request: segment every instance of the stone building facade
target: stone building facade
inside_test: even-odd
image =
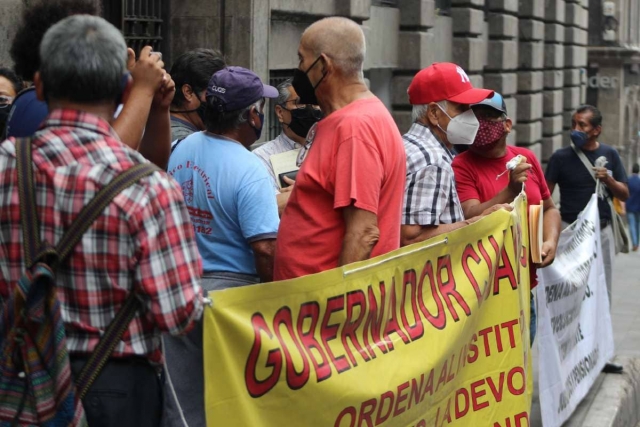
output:
[[[587,100],[600,108],[604,112],[603,127],[603,141],[617,148],[629,173],[633,164],[639,162],[640,150],[639,144],[640,136],[640,0],[620,0],[610,1],[590,0],[590,23],[587,80],[588,87]]]
[[[475,85],[499,91],[505,95],[510,115],[516,123],[509,143],[530,147],[545,162],[555,150],[567,144],[571,112],[587,99],[601,107],[605,114],[604,140],[620,149],[628,165],[637,158],[640,118],[640,25],[640,0],[409,0],[96,0],[102,3],[105,16],[122,29],[131,45],[151,41],[168,62],[183,51],[197,47],[209,47],[221,50],[231,64],[252,68],[264,79],[276,83],[289,76],[297,65],[296,51],[300,35],[309,24],[325,16],[338,15],[347,16],[362,24],[367,37],[366,76],[372,89],[391,110],[402,132],[410,126],[410,107],[406,91],[412,77],[418,70],[438,61],[454,61],[466,69]],[[23,4],[35,0],[0,0],[0,63],[8,63],[8,45]],[[279,130],[272,116],[267,136],[274,136]],[[613,3],[613,17],[603,16],[603,8]],[[615,26],[616,40],[606,42],[611,36],[610,26]]]

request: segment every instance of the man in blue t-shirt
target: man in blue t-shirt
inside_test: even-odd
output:
[[[168,172],[180,183],[196,234],[196,240],[203,262],[202,288],[207,291],[271,281],[273,274],[275,244],[279,223],[278,211],[270,176],[260,159],[249,151],[249,147],[259,138],[263,127],[265,98],[276,98],[279,92],[273,87],[263,84],[255,73],[240,67],[229,67],[216,72],[211,78],[207,87],[204,117],[205,131],[192,134],[177,144],[170,158]],[[164,337],[167,381],[163,426],[183,425],[182,416],[190,426],[205,425],[202,349],[202,325],[183,338]]]
[[[572,117],[571,140],[573,145],[556,151],[549,160],[545,176],[551,194],[557,184],[560,190],[560,212],[564,227],[574,222],[590,200],[596,189],[596,179],[604,184],[605,198],[599,198],[599,210],[601,233],[601,243],[608,295],[611,303],[612,278],[615,243],[613,234],[611,209],[607,198],[615,197],[624,202],[628,197],[627,176],[618,153],[613,147],[597,142],[602,130],[602,115],[595,106],[585,105],[578,108]],[[622,366],[607,363],[604,372],[622,372]],[[578,152],[583,153],[592,166],[590,171],[580,159]],[[596,159],[604,156],[607,160],[605,167],[595,167]]]

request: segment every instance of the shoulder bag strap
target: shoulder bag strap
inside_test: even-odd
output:
[[[144,163],[135,166],[121,173],[105,187],[99,191],[89,204],[82,209],[72,225],[63,236],[56,247],[59,257],[57,262],[62,262],[70,255],[85,233],[118,194],[128,187],[139,181],[143,177],[160,170],[157,166],[150,163]],[[77,397],[83,399],[109,358],[128,327],[139,307],[139,302],[132,290],[125,302],[107,328],[86,364],[76,378]]]
[[[598,181],[595,177],[595,172],[593,169],[594,165],[591,163],[583,152],[575,147],[576,146],[571,145],[571,146],[573,150],[584,165],[593,179],[598,183]]]
[[[40,228],[38,218],[38,212],[35,197],[35,186],[32,161],[32,150],[31,146],[32,142],[30,138],[18,138],[15,143],[17,167],[19,200],[21,224],[23,238],[24,260],[27,269],[30,269],[36,262],[38,249],[41,243],[40,236]]]

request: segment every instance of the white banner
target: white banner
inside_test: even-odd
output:
[[[614,354],[613,336],[600,239],[600,230],[597,197],[594,193],[586,208],[575,222],[561,233],[555,262],[551,266],[538,271],[539,284],[537,288],[538,312],[539,377],[540,402],[544,427],[559,427],[568,419],[580,402],[586,395],[605,364]]]

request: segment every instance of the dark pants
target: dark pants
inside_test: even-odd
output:
[[[123,360],[113,359],[108,361],[83,400],[87,420],[89,427],[158,427],[161,419],[163,393],[158,371],[143,358],[128,358]],[[71,368],[74,375],[78,375],[88,359],[82,357],[71,357]]]

